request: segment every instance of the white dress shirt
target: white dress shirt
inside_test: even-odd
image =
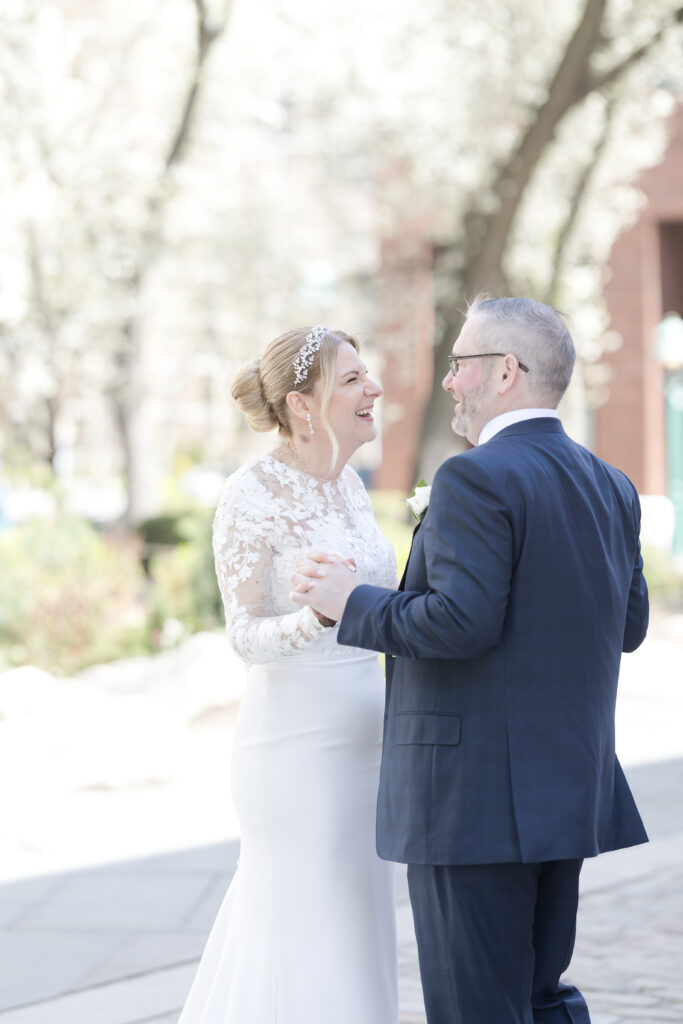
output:
[[[500,431],[515,423],[536,418],[559,418],[557,410],[552,408],[526,408],[506,412],[495,417],[488,421],[481,430],[477,443],[477,447],[489,440]]]

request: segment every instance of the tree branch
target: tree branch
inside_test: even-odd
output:
[[[62,384],[57,370],[54,356],[58,342],[54,311],[45,293],[44,281],[40,256],[40,250],[33,222],[27,221],[25,230],[32,289],[33,303],[47,343],[48,352],[46,362],[54,374],[55,389],[53,395],[47,394],[43,400],[46,413],[46,423],[45,427],[48,450],[47,454],[50,465],[54,472],[55,466],[56,444],[55,432],[57,416],[61,402]]]
[[[43,330],[50,343],[50,348],[54,347],[57,327],[54,316],[54,311],[46,296],[40,256],[40,249],[33,222],[27,221],[25,225],[25,233],[28,257],[33,303]]]
[[[558,236],[553,256],[551,277],[543,301],[554,306],[557,302],[557,290],[564,266],[566,252],[569,241],[584,200],[610,138],[610,129],[612,125],[615,108],[614,100],[606,105],[604,127],[593,153],[592,158],[584,167],[577,184],[573,191],[567,214]]]
[[[671,18],[662,24],[652,35],[648,41],[643,44],[621,61],[599,76],[590,76],[578,95],[577,102],[592,92],[599,91],[616,81],[619,77],[644,58],[654,46],[660,42],[671,28],[678,24],[683,24],[683,7],[679,7],[673,14]]]
[[[178,125],[165,159],[165,172],[169,171],[183,156],[189,140],[190,128],[197,102],[204,68],[211,47],[225,29],[233,0],[226,5],[223,16],[220,20],[212,23],[205,0],[193,0],[196,13],[196,52],[193,74]]]
[[[145,276],[154,259],[154,254],[160,245],[163,211],[171,195],[171,173],[175,166],[180,163],[186,153],[199,100],[206,62],[212,45],[225,30],[234,0],[226,0],[222,18],[212,21],[205,0],[191,0],[196,12],[196,48],[192,70],[176,128],[172,135],[163,163],[163,167],[155,188],[148,197],[146,222],[143,230],[135,264],[130,276],[130,286],[134,292],[139,292],[143,285]]]
[[[172,171],[182,160],[186,154],[202,88],[207,58],[212,46],[226,28],[234,0],[224,0],[223,17],[212,20],[205,0],[192,0],[196,15],[196,45],[194,61],[176,129],[172,134],[156,187],[147,200],[146,222],[141,233],[133,268],[127,284],[132,295],[139,295],[161,247],[163,235],[163,215],[172,195]],[[119,381],[110,393],[125,455],[128,484],[128,506],[125,518],[129,520],[139,514],[135,496],[136,462],[138,454],[131,431],[131,420],[136,401],[136,363],[140,346],[138,310],[133,302],[131,312],[121,325],[121,331],[125,344],[117,355]]]
[[[510,228],[518,209],[524,190],[546,147],[553,137],[559,122],[575,103],[582,83],[586,81],[590,59],[602,38],[602,28],[606,7],[606,0],[586,0],[584,11],[550,84],[546,101],[536,110],[529,126],[512,156],[499,171],[493,189],[499,200],[498,208],[492,213],[484,216],[474,216],[474,243],[479,249],[470,260],[467,285],[473,291],[483,286],[495,287],[500,276],[503,256]]]
[[[672,27],[683,22],[683,7],[679,7],[651,36],[646,42],[609,70],[597,76],[590,73],[590,61],[603,39],[602,30],[607,0],[586,0],[583,13],[549,87],[547,99],[534,113],[530,125],[513,154],[498,171],[493,187],[499,204],[492,213],[484,214],[474,208],[466,219],[467,256],[466,289],[471,293],[484,286],[495,289],[501,286],[503,277],[502,264],[510,229],[518,210],[524,190],[563,117],[589,94],[607,88],[631,67],[644,58]]]

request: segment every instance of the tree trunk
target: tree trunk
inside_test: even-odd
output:
[[[139,299],[162,247],[164,213],[172,192],[172,172],[186,155],[201,93],[207,60],[212,46],[225,30],[233,0],[226,0],[223,19],[213,20],[210,16],[204,0],[193,0],[197,15],[196,46],[195,60],[191,77],[188,82],[177,125],[169,144],[162,172],[155,191],[149,198],[145,230],[141,234],[135,270],[130,279],[133,312],[122,325],[122,336],[126,339],[118,358],[119,382],[112,392],[115,420],[119,428],[128,492],[128,499],[125,520],[130,525],[157,514],[161,507],[161,466],[149,405],[149,391],[145,377],[142,348],[144,333],[141,319]]]
[[[483,213],[474,206],[464,221],[465,272],[453,284],[452,296],[437,311],[436,320],[438,332],[434,349],[435,372],[432,393],[426,406],[417,471],[430,479],[441,461],[467,443],[453,439],[449,427],[453,412],[452,398],[441,389],[441,382],[447,370],[447,357],[463,323],[462,307],[482,290],[496,295],[506,291],[504,260],[512,229],[525,189],[531,180],[562,119],[590,93],[611,85],[622,74],[645,56],[671,26],[683,20],[683,9],[679,8],[642,45],[600,76],[591,74],[591,59],[603,42],[602,29],[607,0],[586,0],[583,12],[549,86],[546,102],[533,112],[528,128],[507,163],[498,170],[492,187],[498,203],[492,213]],[[447,263],[449,253],[446,249],[441,261]]]

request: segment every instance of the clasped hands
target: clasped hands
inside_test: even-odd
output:
[[[345,558],[339,554],[310,550],[305,557],[296,563],[295,571],[290,578],[293,589],[289,596],[293,602],[302,606],[309,605],[324,625],[332,625],[341,619],[349,596],[358,584],[354,559]]]

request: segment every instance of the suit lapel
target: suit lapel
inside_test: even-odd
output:
[[[398,587],[399,591],[403,591],[405,588],[406,575],[416,536],[422,525],[423,519],[416,526],[412,535],[411,546],[408,558]]]
[[[392,655],[387,655],[385,661],[386,690],[385,705],[385,723],[386,725],[387,711],[389,704],[393,675],[396,662],[396,657]],[[404,591],[408,566],[417,534],[422,524],[423,520],[419,521],[413,531],[410,550],[407,561],[398,587],[399,591]]]

